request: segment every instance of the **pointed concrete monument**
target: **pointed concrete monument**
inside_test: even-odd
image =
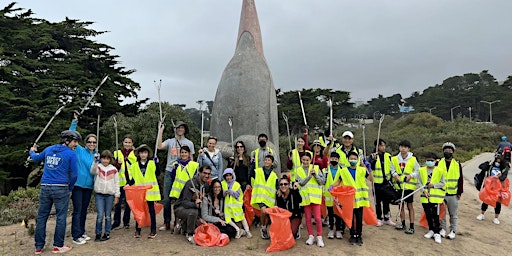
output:
[[[247,147],[251,151],[257,147],[257,135],[263,133],[268,134],[270,145],[275,151],[274,156],[279,160],[279,143],[278,122],[277,103],[275,90],[270,71],[264,57],[261,33],[254,0],[243,0],[237,43],[234,55],[224,71],[218,86],[213,106],[211,121],[211,134],[223,142],[227,142],[231,148],[231,135],[228,119],[232,117],[233,133],[234,141],[243,140]],[[231,155],[233,151],[224,149],[223,153],[224,157]],[[220,143],[219,146],[229,146],[224,143]]]

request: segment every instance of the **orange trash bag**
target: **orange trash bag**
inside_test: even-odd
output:
[[[445,203],[441,203],[439,206],[439,219],[440,221],[445,218],[444,217],[446,213]],[[428,229],[428,220],[427,222],[425,211],[422,211],[422,216],[421,214],[420,222],[419,222],[421,226]]]
[[[129,206],[134,216],[135,222],[136,220],[140,227],[145,227],[150,226],[150,218],[148,206],[146,202],[146,190],[152,188],[151,184],[150,186],[128,186],[124,187],[126,194],[126,199]],[[155,213],[157,214],[163,209],[163,205],[155,202]]]
[[[511,198],[510,187],[510,182],[508,178],[507,178],[502,182],[500,182],[502,187],[501,188],[499,193],[498,202],[506,206],[509,206]]]
[[[228,243],[229,245],[230,240],[228,235],[224,233],[221,233],[220,238],[217,244],[217,246],[222,247],[227,245]]]
[[[369,225],[376,226],[378,223],[376,214],[372,206],[371,205],[368,207],[363,207],[363,220],[366,225]]]
[[[194,236],[194,239],[197,245],[205,247],[209,247],[216,246],[219,242],[221,237],[221,233],[218,227],[213,224],[202,224],[196,228]]]
[[[335,208],[334,209],[336,214],[342,218],[346,225],[349,229],[352,227],[353,209],[355,192],[355,188],[350,186],[338,186],[333,188],[331,194],[335,200],[334,204]]]
[[[499,195],[501,188],[501,182],[500,182],[498,177],[492,176],[488,177],[484,180],[484,187],[480,190],[479,195],[479,199],[486,204],[491,206],[495,208],[496,206],[496,202],[498,201]]]
[[[271,224],[269,230],[270,237],[271,241],[270,246],[266,250],[266,252],[270,252],[281,251],[286,250],[293,247],[296,243],[291,230],[290,218],[292,214],[288,211],[284,209],[277,207],[266,208],[265,212],[269,215],[271,220]]]
[[[244,211],[245,219],[246,219],[249,226],[251,226],[255,216],[260,216],[260,210],[254,208],[250,203],[252,195],[252,188],[247,188],[243,194],[243,199]]]

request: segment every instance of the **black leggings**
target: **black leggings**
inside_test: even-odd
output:
[[[390,201],[388,200],[384,200],[382,193],[379,193],[377,189],[376,198],[376,205],[375,209],[376,211],[377,219],[382,220],[384,216],[384,220],[386,221],[389,220],[389,217],[387,217],[387,214],[390,213]]]
[[[501,203],[497,202],[496,201],[495,214],[500,214],[501,210]],[[484,203],[482,203],[481,207],[481,211],[485,212],[488,208],[488,205]]]
[[[439,204],[431,203],[422,203],[425,213],[429,228],[429,230],[432,230],[437,235],[440,231],[440,226],[438,208],[439,210]]]
[[[350,230],[350,235],[353,236],[361,236],[362,232],[363,216],[363,207],[358,207],[360,208],[354,208],[353,211],[353,215],[352,226]]]
[[[331,207],[327,207],[328,214],[329,228],[331,230],[333,230],[334,226],[336,227],[336,231],[343,231],[345,227],[345,225],[341,218],[336,214],[335,215],[333,206],[329,206]]]

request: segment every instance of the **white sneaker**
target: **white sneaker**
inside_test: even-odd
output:
[[[485,218],[484,214],[480,214],[475,218],[480,221],[481,221],[485,219]]]
[[[453,240],[454,239],[456,235],[454,231],[453,230],[448,234],[448,238]]]
[[[78,245],[82,245],[86,243],[86,241],[83,237],[79,237],[79,238],[75,240],[74,238],[73,243],[77,244]]]
[[[379,218],[376,226],[379,227],[383,225],[382,219],[381,221]]]
[[[493,223],[497,225],[501,224],[500,223],[499,219],[498,218],[494,218]]]
[[[446,237],[446,231],[443,229],[442,228],[439,234],[444,238]]]
[[[336,231],[336,238],[338,239],[342,239],[343,235],[344,234],[340,231]]]
[[[320,236],[317,236],[317,246],[319,247],[323,247],[325,246],[323,240],[324,239]]]
[[[329,230],[328,235],[328,239],[334,239],[334,230]]]
[[[87,241],[91,240],[91,236],[90,238],[87,234],[84,233],[82,236],[82,238],[83,238]]]
[[[389,219],[389,220],[383,222],[383,224],[385,224],[391,226],[396,226],[396,222],[395,224],[392,220]]]
[[[439,234],[434,234],[433,236],[436,243],[441,244],[441,239],[442,241],[441,236],[440,234]]]
[[[191,243],[193,245],[195,245],[196,244],[194,239],[194,235],[189,236],[188,234],[186,237],[186,238],[190,244]]]
[[[246,231],[246,237],[249,239],[253,237],[252,233],[250,231]]]
[[[434,232],[431,230],[423,236],[426,237],[424,238],[430,239],[434,236]]]
[[[241,238],[241,237],[243,233],[242,234],[242,229],[239,228],[236,233],[235,239],[237,239]]]
[[[315,238],[313,235],[309,235],[309,237],[306,242],[307,245],[313,245]]]

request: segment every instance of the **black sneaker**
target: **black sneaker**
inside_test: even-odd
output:
[[[101,237],[100,241],[105,241],[110,239],[110,235],[109,234],[105,234]]]
[[[129,229],[131,227],[128,225],[124,225],[124,229]]]
[[[357,243],[357,238],[356,237],[351,235],[349,239],[349,243],[352,245],[355,245],[356,241]]]
[[[96,234],[94,242],[95,240],[95,242],[102,241],[100,240],[101,238],[101,234]]]
[[[410,228],[404,231],[406,232],[404,233],[409,234],[414,234],[414,231],[416,231],[412,228]]]
[[[363,241],[361,236],[358,236],[356,241],[357,245],[362,246],[363,245]]]
[[[395,229],[400,231],[404,230],[404,226],[402,225],[397,225],[396,227],[395,225]]]
[[[120,224],[114,224],[111,226],[111,230],[117,230],[121,229]]]

